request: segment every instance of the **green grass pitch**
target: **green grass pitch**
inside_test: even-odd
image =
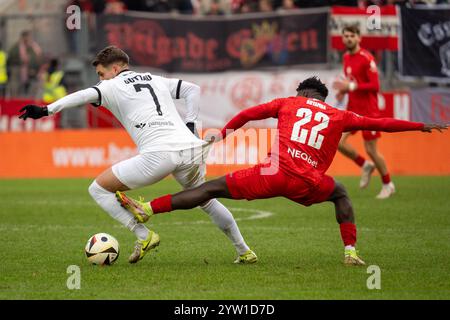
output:
[[[381,271],[381,289],[368,290],[366,282],[370,275],[365,267],[343,267],[343,249],[331,202],[306,208],[281,198],[248,202],[244,201],[223,200],[224,204],[230,207],[246,240],[260,257],[257,265],[234,265],[235,252],[228,240],[209,220],[208,216],[200,210],[178,211],[153,217],[150,225],[161,235],[161,246],[136,265],[130,265],[127,261],[135,240],[134,235],[101,210],[86,192],[91,180],[85,179],[38,180],[0,180],[0,299],[446,299],[450,299],[450,177],[394,177],[398,191],[392,199],[381,201],[374,199],[380,187],[379,179],[375,178],[367,190],[359,191],[357,178],[339,178],[347,187],[355,208],[358,230],[358,250],[368,265],[378,265]],[[99,232],[110,233],[118,239],[121,247],[120,257],[113,266],[103,267],[89,265],[84,255],[84,246],[90,236]],[[178,185],[170,178],[153,186],[131,192],[134,196],[142,194],[148,198],[179,190]],[[68,265],[78,265],[81,270],[81,289],[69,290],[66,285]]]

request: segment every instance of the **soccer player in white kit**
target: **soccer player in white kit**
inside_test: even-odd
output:
[[[63,109],[91,103],[96,106],[103,106],[109,109],[125,128],[138,148],[138,155],[115,164],[97,177],[89,187],[89,192],[93,199],[110,215],[134,233],[138,237],[133,251],[129,258],[129,263],[136,263],[149,251],[159,245],[160,239],[158,234],[150,230],[117,202],[115,196],[115,191],[124,191],[154,184],[171,173],[183,188],[191,188],[202,184],[205,180],[206,166],[204,160],[207,143],[195,136],[195,123],[198,113],[198,104],[200,89],[197,85],[182,80],[165,78],[146,73],[139,73],[129,70],[129,57],[125,52],[115,46],[109,46],[99,52],[92,63],[101,81],[93,87],[73,93],[45,107],[29,105],[22,108],[20,118],[24,120],[28,118],[36,119],[57,113]],[[230,211],[217,200],[213,199],[201,205],[201,209],[208,213],[214,223],[228,236],[238,253],[237,263],[253,263],[257,261],[257,256],[246,244]],[[185,122],[180,118],[172,99],[184,98],[187,109]]]

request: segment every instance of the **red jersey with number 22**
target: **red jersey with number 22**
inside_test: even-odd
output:
[[[228,133],[239,128],[249,121],[270,118],[278,118],[278,133],[276,141],[271,150],[270,161],[275,162],[284,173],[295,178],[300,178],[312,186],[317,185],[322,179],[326,171],[330,166],[337,151],[339,141],[343,132],[357,130],[377,130],[391,132],[413,130],[421,130],[424,124],[387,118],[375,119],[360,116],[352,112],[344,111],[334,108],[326,103],[316,99],[299,96],[297,97],[282,98],[244,110],[232,119],[222,130],[223,138]]]

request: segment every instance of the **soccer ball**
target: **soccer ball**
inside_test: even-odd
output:
[[[119,254],[119,244],[117,240],[112,236],[108,234],[104,233],[99,233],[92,236],[88,241],[85,248],[85,253],[87,258],[90,263],[97,265],[110,265],[118,258]]]

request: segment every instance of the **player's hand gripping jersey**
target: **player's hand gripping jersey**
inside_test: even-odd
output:
[[[317,185],[322,179],[325,173],[331,164],[337,150],[339,141],[343,132],[357,130],[377,130],[391,132],[423,129],[423,124],[386,118],[376,119],[359,116],[352,112],[338,110],[319,100],[302,97],[290,97],[278,99],[244,110],[232,119],[222,130],[223,137],[242,126],[249,121],[273,117],[278,119],[278,132],[277,139],[271,150],[270,159],[272,163],[278,164],[280,169],[284,174],[294,178],[301,178],[311,186]]]

